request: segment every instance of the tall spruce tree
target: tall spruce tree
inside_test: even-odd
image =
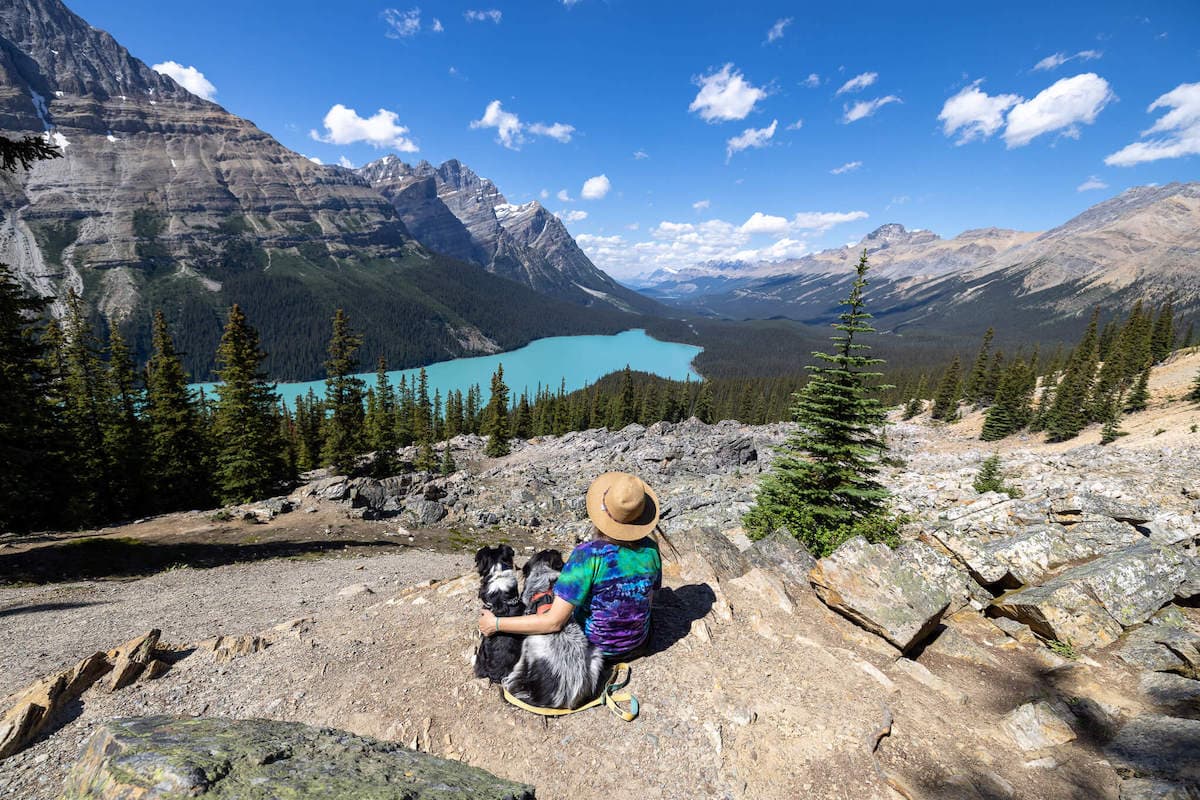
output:
[[[1200,372],[1198,372],[1194,381],[1192,389],[1188,395],[1188,399],[1200,402]]]
[[[241,503],[267,496],[289,478],[283,456],[285,447],[278,418],[276,388],[261,367],[267,355],[261,350],[259,337],[239,305],[233,304],[216,353],[217,394],[213,422],[213,435],[215,443],[215,478],[218,500],[223,503]]]
[[[873,368],[884,362],[867,354],[870,348],[859,337],[873,332],[862,293],[867,285],[868,260],[865,248],[856,267],[856,277],[835,327],[834,354],[812,353],[819,363],[806,368],[811,372],[808,384],[795,396],[792,414],[796,427],[780,450],[770,472],[762,480],[754,506],[744,519],[748,532],[759,539],[783,525],[816,555],[824,555],[852,536],[861,534],[874,541],[889,538],[884,515],[887,492],[877,480],[879,458],[884,447],[880,433],[886,417],[873,382],[881,376]]]
[[[64,390],[63,420],[68,438],[66,479],[70,482],[67,511],[69,518],[83,524],[93,524],[113,517],[115,510],[112,505],[113,493],[108,481],[112,473],[104,438],[110,407],[107,394],[108,384],[100,353],[101,346],[94,334],[80,298],[73,290],[68,290],[63,342]]]
[[[509,416],[509,390],[503,379],[503,365],[499,364],[491,379],[490,399],[483,413],[481,433],[489,438],[483,452],[490,457],[500,457],[510,453],[510,444],[511,430]]]
[[[970,404],[977,404],[984,387],[991,362],[991,346],[994,336],[994,329],[990,326],[984,334],[982,344],[962,392],[963,399]]]
[[[712,423],[714,419],[712,391],[708,380],[701,383],[698,394],[693,415],[702,422],[707,423]]]
[[[109,330],[107,379],[109,411],[105,416],[104,443],[112,469],[110,485],[115,513],[123,518],[139,514],[146,501],[146,438],[142,416],[144,392],[138,380],[131,352],[117,326],[112,325]]]
[[[1151,371],[1151,366],[1148,362],[1139,375],[1126,401],[1124,411],[1131,413],[1143,411],[1147,408],[1149,398],[1148,383]]]
[[[931,415],[932,419],[951,422],[958,419],[959,414],[958,410],[961,382],[961,369],[959,359],[957,355],[940,380],[936,390]]]
[[[372,391],[373,407],[369,407],[365,422],[368,448],[375,452],[371,468],[372,473],[377,477],[386,477],[395,473],[396,461],[396,451],[398,446],[395,393],[388,379],[388,364],[385,356],[380,356],[377,364],[375,384]]]
[[[337,473],[348,474],[354,470],[358,455],[363,449],[362,435],[364,426],[364,382],[355,375],[357,367],[356,353],[362,343],[361,336],[352,331],[348,318],[340,307],[334,315],[326,365],[326,417],[323,424],[322,461]]]
[[[1175,340],[1175,334],[1173,302],[1168,299],[1160,309],[1152,330],[1151,339],[1151,356],[1154,364],[1160,363],[1174,350]]]
[[[1093,311],[1085,336],[1070,357],[1066,370],[1055,391],[1053,406],[1047,412],[1045,427],[1049,441],[1062,441],[1070,439],[1079,434],[1089,421],[1089,410],[1098,359],[1098,322],[1099,308]]]
[[[188,387],[188,379],[162,311],[155,311],[152,328],[152,354],[146,366],[146,413],[149,442],[149,467],[154,489],[153,508],[161,511],[192,507],[202,507],[210,501],[212,480],[206,438],[204,434],[199,408]]]
[[[920,376],[915,392],[906,405],[902,417],[905,420],[911,420],[922,412],[924,405],[924,396],[927,389],[927,377],[923,372]]]

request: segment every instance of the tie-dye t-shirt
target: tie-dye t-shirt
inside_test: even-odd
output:
[[[648,636],[652,593],[661,587],[661,559],[657,544],[651,537],[624,545],[618,545],[602,540],[593,540],[575,547],[555,584],[555,594],[575,606],[574,615],[590,642],[606,655],[622,654],[640,645]]]

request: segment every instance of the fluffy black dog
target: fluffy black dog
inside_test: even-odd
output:
[[[520,658],[502,684],[515,697],[534,706],[556,708],[575,708],[594,698],[599,693],[603,677],[603,656],[587,639],[579,625],[572,618],[560,631],[550,634],[526,636],[522,645]],[[563,566],[561,554],[554,550],[543,550],[522,567],[525,578],[522,597],[529,606],[528,613],[537,613],[536,609],[546,602],[553,603],[552,589]]]
[[[522,616],[526,609],[518,594],[513,549],[505,544],[492,547],[483,547],[476,553],[475,562],[480,578],[479,596],[485,606],[497,617]],[[474,670],[476,677],[487,677],[493,682],[499,682],[509,673],[520,657],[523,637],[515,634],[499,633],[484,638],[475,653]]]

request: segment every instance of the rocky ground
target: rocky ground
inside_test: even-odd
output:
[[[582,796],[898,798],[1186,798],[1200,779],[1200,568],[1195,545],[1200,533],[1200,407],[1179,400],[1200,359],[1190,355],[1156,372],[1151,410],[1125,421],[1130,435],[1102,449],[1094,432],[1063,446],[1016,438],[994,446],[977,441],[978,414],[952,426],[897,421],[888,434],[897,460],[884,477],[909,519],[905,544],[895,553],[852,543],[814,568],[800,553],[746,541],[737,522],[783,428],[700,423],[580,433],[524,444],[505,460],[483,460],[471,438],[455,441],[462,472],[448,478],[417,476],[378,482],[319,477],[288,499],[237,511],[271,520],[245,529],[269,531],[318,514],[430,543],[380,555],[362,549],[334,558],[277,558],[167,571],[136,580],[34,584],[0,589],[0,693],[16,693],[33,680],[157,627],[165,643],[190,645],[161,676],[114,691],[91,687],[30,747],[0,763],[0,796],[55,798],[83,739],[105,718],[159,713],[266,718],[340,728],[456,759],[536,787],[541,798]],[[632,688],[642,701],[642,717],[628,724],[602,710],[547,721],[512,708],[469,672],[477,602],[468,553],[479,542],[508,537],[519,549],[570,544],[583,530],[582,491],[592,476],[608,469],[636,470],[660,490],[671,543],[664,590],[657,601],[652,654],[634,663]],[[1025,496],[979,495],[970,487],[981,461],[998,450],[1009,479]],[[261,637],[251,645],[223,651],[207,637],[244,633]],[[0,571],[13,555],[27,559],[43,541],[0,550]],[[100,533],[99,538],[136,536],[137,525]]]

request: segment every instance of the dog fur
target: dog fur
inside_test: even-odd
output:
[[[532,705],[551,708],[575,708],[598,696],[603,679],[604,657],[587,639],[579,625],[572,619],[557,633],[527,636],[522,645],[520,658],[503,682],[504,688],[515,697]],[[563,566],[562,554],[554,550],[543,550],[523,566],[525,581],[521,597],[527,602],[535,595],[552,588]],[[535,609],[527,609],[527,613],[536,613]]]
[[[476,554],[475,561],[480,580],[479,599],[497,617],[522,616],[526,610],[518,594],[513,549],[507,545],[481,548]],[[475,652],[474,671],[476,677],[487,677],[493,682],[500,682],[512,669],[520,657],[523,637],[517,634],[498,633],[483,639]]]

